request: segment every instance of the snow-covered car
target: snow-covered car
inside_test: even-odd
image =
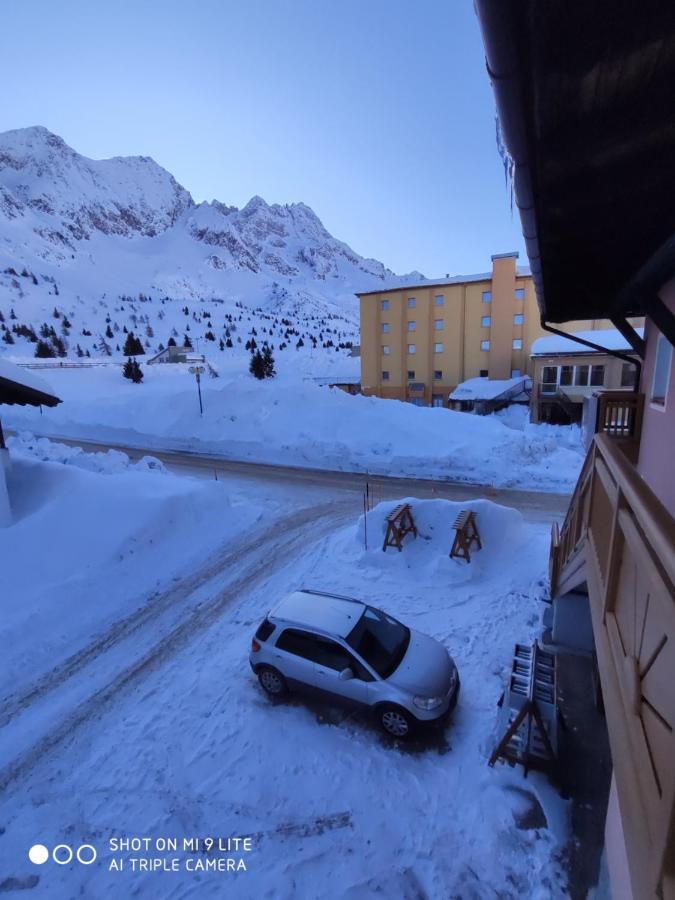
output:
[[[316,694],[330,701],[373,709],[381,728],[396,737],[405,738],[418,724],[438,721],[456,704],[460,683],[457,667],[445,647],[434,639],[407,627],[386,613],[359,600],[304,588],[287,595],[262,621],[252,641],[250,664],[267,694],[277,697],[293,689]]]

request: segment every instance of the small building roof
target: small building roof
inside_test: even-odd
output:
[[[495,400],[511,394],[518,394],[525,391],[530,380],[528,376],[520,376],[504,380],[490,379],[486,377],[473,378],[459,384],[449,395],[449,400],[468,401]]]
[[[356,375],[346,375],[326,376],[312,377],[311,380],[315,383],[319,385],[355,384],[360,384],[360,375]]]
[[[350,633],[361,617],[365,608],[364,604],[355,600],[344,599],[312,592],[299,590],[288,595],[271,611],[270,615],[301,626],[309,626],[344,638]]]
[[[570,338],[566,338],[556,335],[547,335],[534,341],[531,348],[531,356],[548,356],[556,354],[576,354],[583,353],[587,354],[599,352],[578,343]],[[628,342],[617,329],[597,329],[570,333],[573,335],[600,345],[612,351],[633,351]],[[644,332],[644,328],[635,328],[636,333],[642,338]]]
[[[53,394],[48,383],[34,373],[0,358],[0,404],[42,406],[55,406],[62,401]]]

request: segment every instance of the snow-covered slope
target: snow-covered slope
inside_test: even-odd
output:
[[[242,210],[217,201],[196,204],[187,190],[148,156],[91,160],[80,155],[44,127],[34,127],[0,133],[0,308],[6,319],[13,308],[17,318],[10,321],[38,330],[55,306],[73,323],[74,334],[64,336],[71,352],[75,333],[83,349],[96,350],[108,316],[123,297],[132,300],[163,297],[180,303],[223,300],[229,310],[236,302],[298,317],[300,326],[310,316],[338,315],[350,323],[353,333],[358,315],[354,290],[372,288],[386,279],[388,284],[397,277],[378,261],[366,259],[329,234],[315,213],[303,203],[268,205],[261,197],[253,197]],[[158,335],[150,343],[152,350],[168,338],[152,313],[148,323]],[[89,343],[82,329],[93,331]],[[5,341],[0,340],[0,351],[7,350]],[[130,325],[123,316],[118,325]]]

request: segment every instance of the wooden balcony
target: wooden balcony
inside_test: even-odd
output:
[[[644,402],[644,395],[630,391],[602,391],[585,399],[582,426],[585,444],[588,449],[595,434],[605,434],[615,441],[631,462],[636,463],[638,457]]]
[[[605,404],[605,427],[593,440],[561,531],[553,527],[550,569],[552,595],[564,602],[564,594],[586,583],[588,593],[614,769],[634,898],[675,898],[675,521],[648,487],[615,440],[622,426],[634,431],[636,419],[626,421],[623,412],[629,405],[613,406],[611,400]]]

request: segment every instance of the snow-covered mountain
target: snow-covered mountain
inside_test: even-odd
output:
[[[294,324],[337,316],[354,335],[358,312],[354,292],[399,281],[381,262],[364,258],[329,233],[314,212],[305,204],[271,205],[255,195],[242,210],[218,201],[196,204],[188,191],[150,157],[132,157],[92,160],[78,154],[59,137],[41,126],[0,133],[0,311],[37,332],[47,316],[59,307],[79,337],[90,338],[92,349],[114,307],[123,299],[161,297],[168,301],[199,303],[221,301],[230,313],[237,305],[295,318]],[[151,348],[168,339],[151,313],[147,322],[157,334]],[[411,273],[400,280],[419,279],[419,273]]]

